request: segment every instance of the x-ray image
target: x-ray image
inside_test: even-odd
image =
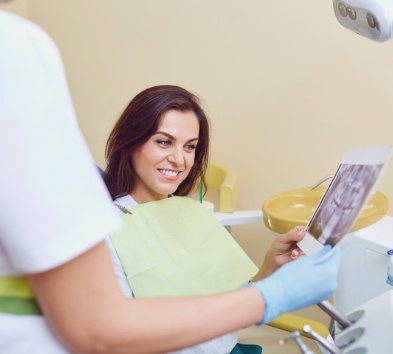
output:
[[[370,197],[382,172],[385,163],[390,156],[392,147],[384,148],[350,150],[345,156],[306,228],[307,232],[323,244],[329,244],[333,246],[349,231],[363,207]]]
[[[349,230],[362,208],[366,198],[369,196],[376,181],[384,165],[380,164],[378,165],[340,165],[340,166],[323,199],[323,208],[318,208],[311,221],[308,228],[308,232],[316,238],[323,244],[331,244],[332,246]]]

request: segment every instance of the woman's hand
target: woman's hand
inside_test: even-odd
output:
[[[299,247],[297,246],[297,242],[301,241],[305,235],[305,230],[303,226],[297,226],[291,230],[287,233],[282,235],[273,242],[270,247],[268,251],[266,256],[270,255],[274,260],[277,265],[277,268],[282,265],[303,255],[303,253]]]
[[[297,226],[288,232],[282,235],[273,241],[265,256],[264,261],[258,273],[251,281],[256,281],[266,277],[273,273],[275,271],[281,266],[292,260],[296,259],[304,254],[297,245],[297,241],[298,242],[303,239],[305,235],[305,231],[303,226]]]

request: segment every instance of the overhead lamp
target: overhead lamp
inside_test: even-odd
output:
[[[340,24],[350,30],[360,35],[375,41],[382,42],[389,40],[393,37],[393,0],[333,0],[333,4],[335,15]]]

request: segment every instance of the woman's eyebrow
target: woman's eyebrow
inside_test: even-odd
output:
[[[158,131],[153,135],[156,135],[160,134],[165,136],[169,138],[169,139],[176,140],[176,138],[170,134],[163,131]]]
[[[168,133],[163,131],[158,131],[153,135],[157,135],[159,134],[163,135],[172,140],[178,140],[175,137]],[[199,140],[199,137],[194,138],[190,139],[186,142],[188,143]]]
[[[198,136],[197,138],[190,139],[186,142],[188,143],[195,142],[193,141],[198,141],[199,140]]]

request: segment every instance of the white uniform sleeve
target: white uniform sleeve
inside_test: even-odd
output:
[[[0,216],[0,247],[8,260],[11,269],[21,272],[40,272],[57,266],[77,256],[104,239],[105,235],[119,226],[121,221],[114,211],[109,195],[95,167],[94,162],[78,126],[60,55],[56,46],[46,33],[33,24],[20,18],[16,19],[0,10]]]

